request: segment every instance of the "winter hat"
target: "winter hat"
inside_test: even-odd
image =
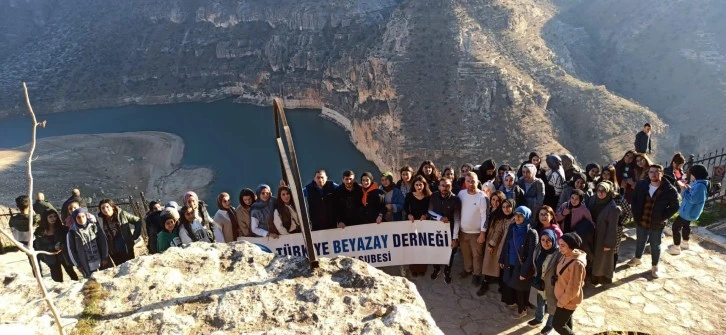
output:
[[[693,175],[696,180],[704,180],[708,178],[708,172],[706,168],[706,167],[700,164],[696,164],[689,169],[689,172]]]
[[[162,221],[163,222],[164,222],[169,219],[173,219],[175,222],[179,220],[180,219],[180,215],[177,209],[169,207],[164,209],[161,215]]]
[[[270,186],[266,184],[261,184],[257,186],[256,190],[256,194],[259,199],[261,193],[265,188],[271,190]]]
[[[178,211],[180,208],[180,207],[177,202],[173,201],[169,201],[165,206],[164,205],[165,209],[170,208],[172,208]]]
[[[516,175],[513,171],[509,171],[505,173],[503,179],[504,179],[508,176],[512,177],[512,178],[516,183],[517,179]]]
[[[371,181],[372,184],[374,181],[373,176],[371,172],[363,172],[361,175],[361,183],[363,178],[364,177],[368,177]]]
[[[570,249],[579,249],[582,244],[582,239],[577,233],[571,232],[561,236],[560,239],[561,240],[567,244]]]

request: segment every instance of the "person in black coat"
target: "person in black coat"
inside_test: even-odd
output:
[[[379,188],[379,185],[373,181],[372,173],[368,172],[364,172],[361,177],[361,185],[363,193],[362,199],[363,211],[363,223],[381,223],[387,211],[385,204],[385,192]]]
[[[651,154],[652,148],[651,140],[650,136],[651,126],[649,123],[645,123],[642,130],[636,134],[634,145],[634,148],[637,153]]]
[[[68,232],[68,228],[64,226],[60,219],[60,216],[55,209],[49,209],[42,213],[39,227],[35,230],[34,234],[36,238],[34,241],[34,249],[53,253],[60,251],[61,253],[54,255],[38,255],[38,259],[49,267],[51,278],[57,282],[63,282],[63,269],[72,280],[78,280],[79,278],[72,265],[64,258],[65,250],[66,236]]]
[[[362,202],[363,192],[362,188],[355,180],[355,176],[353,171],[348,170],[343,173],[343,184],[337,187],[334,193],[334,211],[338,228],[344,228],[348,226],[358,225],[362,223]]]
[[[500,267],[504,270],[502,280],[505,284],[502,288],[502,301],[506,304],[513,313],[513,317],[518,319],[527,315],[527,309],[529,292],[531,283],[534,278],[533,268],[534,260],[534,252],[538,242],[538,235],[531,225],[531,213],[530,209],[524,206],[519,206],[515,211],[514,219],[515,223],[510,225],[503,241],[504,245],[499,259]]]
[[[338,186],[335,182],[329,181],[325,170],[316,170],[313,181],[306,186],[304,190],[304,195],[307,199],[308,209],[310,218],[311,230],[314,231],[337,228],[337,224],[334,209],[334,202],[335,204],[334,193]]]
[[[71,193],[71,195],[63,204],[61,208],[61,213],[60,211],[62,221],[66,222],[66,217],[68,216],[67,209],[69,204],[73,202],[77,202],[81,208],[87,208],[87,203],[85,199],[81,198],[80,191],[79,189],[73,189]]]
[[[667,221],[679,210],[678,191],[664,176],[664,168],[660,165],[654,164],[649,167],[648,178],[638,181],[633,192],[632,205],[632,212],[636,226],[636,244],[635,257],[628,262],[630,267],[640,266],[646,244],[650,241],[651,249],[652,267],[651,271],[654,278],[660,278],[658,263],[661,251],[660,246],[662,233]]]

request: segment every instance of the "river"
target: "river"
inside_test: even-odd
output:
[[[212,209],[216,208],[216,195],[223,191],[229,192],[235,204],[240,190],[244,187],[254,189],[259,183],[266,183],[272,186],[275,193],[281,177],[278,152],[275,137],[272,107],[264,107],[234,103],[228,100],[209,103],[193,103],[105,108],[41,115],[38,120],[48,120],[47,128],[38,130],[38,138],[76,134],[114,133],[144,131],[159,131],[177,134],[184,140],[185,148],[182,164],[187,168],[206,167],[212,169],[215,173],[207,201]],[[376,174],[380,171],[358,151],[350,141],[347,132],[332,122],[320,117],[320,110],[295,109],[286,111],[298,155],[303,184],[311,182],[315,170],[322,168],[327,170],[329,178],[339,184],[344,170],[353,169],[358,177],[362,171],[370,171]],[[0,121],[0,148],[14,148],[30,142],[29,118],[15,118]]]

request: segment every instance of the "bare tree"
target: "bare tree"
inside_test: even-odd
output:
[[[15,239],[13,235],[0,228],[0,233],[9,239],[20,250],[27,254],[30,259],[32,270],[37,281],[38,285],[42,292],[43,298],[50,309],[55,320],[59,334],[65,335],[57,309],[48,294],[48,292],[43,282],[38,262],[38,255],[57,255],[60,251],[53,253],[34,250],[33,243],[34,234],[32,232],[34,220],[34,212],[32,204],[29,209],[29,228],[31,231],[27,247]],[[24,81],[23,86],[26,103],[30,114],[32,118],[32,139],[30,151],[27,160],[27,174],[29,182],[28,191],[27,195],[32,196],[33,192],[33,183],[32,168],[31,164],[36,145],[36,134],[38,126],[45,127],[46,121],[38,123],[30,102],[27,87]]]

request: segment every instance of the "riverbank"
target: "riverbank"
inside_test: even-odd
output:
[[[50,137],[38,140],[36,150],[36,155],[33,161],[34,192],[43,192],[50,201],[58,206],[68,197],[71,188],[79,188],[83,197],[92,197],[94,201],[104,198],[117,198],[132,195],[137,198],[140,191],[144,191],[148,199],[179,200],[184,191],[195,190],[203,198],[207,195],[209,186],[213,180],[213,171],[207,168],[184,169],[181,164],[185,145],[181,137],[173,134],[161,132],[130,132],[124,133],[74,135]],[[27,193],[26,161],[29,144],[9,150],[0,150],[0,180],[4,181],[3,189],[0,193],[0,204],[15,207],[14,198],[21,194]]]

